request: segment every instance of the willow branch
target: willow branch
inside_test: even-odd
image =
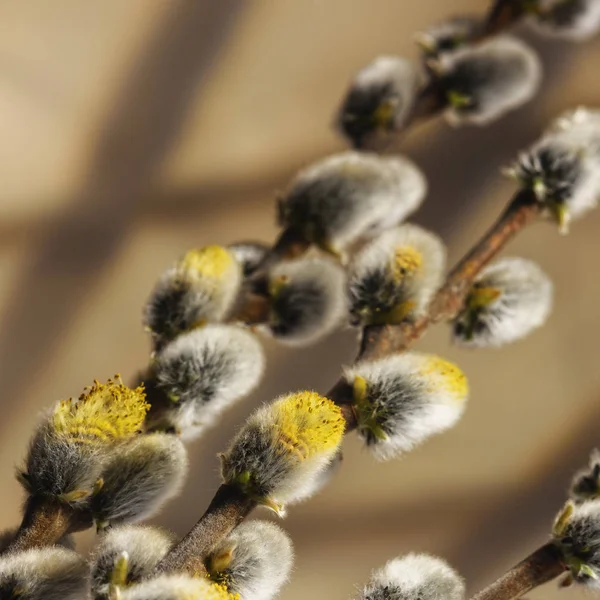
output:
[[[474,596],[471,600],[511,600],[519,598],[533,589],[561,575],[566,569],[561,552],[554,544],[548,543],[535,551],[486,588]]]
[[[420,337],[430,325],[455,315],[461,308],[472,283],[479,272],[505,245],[515,235],[533,221],[540,212],[539,204],[530,191],[520,191],[494,225],[450,273],[444,285],[436,295],[426,316],[411,324],[398,326],[366,327],[363,332],[362,342],[358,358],[383,356],[406,348]],[[248,499],[238,490],[229,486],[222,486],[204,514],[194,528],[167,556],[157,567],[160,572],[175,571],[186,571],[192,573],[205,573],[204,560],[219,541],[243,520],[256,505],[254,501]],[[341,408],[346,424],[346,433],[356,429],[357,421],[353,406],[352,387],[341,378],[326,395]]]

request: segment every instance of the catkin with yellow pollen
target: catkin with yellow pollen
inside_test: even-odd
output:
[[[249,496],[281,513],[285,504],[299,501],[313,494],[321,483],[320,475],[332,462],[341,444],[345,425],[340,408],[330,400],[314,392],[304,391],[285,396],[259,409],[251,416],[226,453],[222,455],[222,473],[225,483],[241,486]]]
[[[345,370],[344,378],[353,389],[355,413],[357,417],[359,434],[378,458],[387,459],[409,450],[429,437],[454,425],[462,415],[468,396],[468,383],[465,375],[457,366],[439,357],[415,352],[408,352],[379,359],[362,361]]]
[[[404,225],[385,232],[362,249],[354,258],[349,268],[348,283],[348,295],[352,320],[354,325],[385,324],[397,324],[417,317],[425,311],[431,299],[441,284],[445,266],[445,249],[440,239],[432,233],[413,225]]]
[[[116,443],[127,441],[140,430],[149,406],[146,402],[143,387],[131,389],[124,385],[118,376],[102,385],[97,381],[76,400],[71,399],[60,402],[39,426],[32,440],[24,469],[19,474],[20,481],[31,495],[71,503],[86,502],[94,492],[101,487],[103,468],[111,457]]]
[[[240,600],[239,595],[230,593],[224,586],[212,583],[205,579],[192,577],[184,575],[165,575],[154,579],[150,579],[121,591],[120,600]]]

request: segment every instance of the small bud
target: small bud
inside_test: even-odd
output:
[[[107,464],[102,473],[102,484],[90,499],[90,509],[98,528],[102,529],[110,525],[140,521],[151,517],[161,508],[164,503],[179,492],[186,476],[188,463],[186,450],[180,439],[167,434],[156,433],[138,437],[115,451],[112,460]]]
[[[92,591],[95,600],[109,600],[112,591],[116,588],[125,588],[140,581],[150,575],[154,568],[168,552],[172,545],[171,537],[162,531],[155,528],[138,526],[121,526],[110,530],[103,536],[92,558]]]
[[[245,600],[270,600],[275,597],[289,577],[293,561],[293,553],[291,541],[285,532],[273,523],[261,521],[251,521],[240,525],[212,552],[207,561],[207,567],[211,580],[221,583],[233,594],[237,594]]]
[[[422,314],[442,282],[446,256],[444,245],[438,237],[431,233],[414,225],[403,225],[384,233],[358,253],[352,261],[349,271],[348,293],[350,300],[350,311],[355,325],[382,324],[388,323],[396,324],[408,319],[412,319]]]
[[[595,35],[600,28],[600,2],[596,0],[542,0],[540,9],[531,20],[538,30],[550,36],[578,41],[584,41]]]
[[[426,57],[433,58],[445,53],[452,52],[466,45],[469,41],[478,31],[480,27],[480,21],[474,17],[468,16],[457,16],[435,24],[424,31],[419,33],[415,36],[415,40],[422,50]]]
[[[171,401],[166,413],[161,415],[163,429],[175,428],[186,440],[196,437],[203,429],[211,425],[220,414],[234,402],[250,393],[258,384],[264,371],[264,355],[261,345],[252,333],[236,325],[209,325],[183,335],[166,346],[156,356],[154,371],[157,386]]]
[[[465,588],[462,578],[444,561],[438,558],[424,554],[409,554],[403,557],[391,560],[383,567],[373,573],[369,582],[355,600],[464,600]]]
[[[448,104],[446,116],[453,125],[471,124],[484,125],[498,119],[506,113],[519,107],[531,99],[539,87],[541,76],[541,68],[539,60],[535,52],[522,42],[509,36],[495,37],[477,46],[463,48],[451,53],[443,54],[440,58],[440,84],[445,94]]]
[[[589,501],[578,505],[568,502],[556,519],[553,530],[554,542],[562,552],[564,562],[570,571],[571,577],[575,582],[597,590],[600,589],[600,501]]]
[[[247,277],[252,274],[265,258],[271,249],[269,245],[259,242],[240,242],[229,246],[229,250],[233,255],[242,268],[243,276]]]
[[[210,583],[205,579],[195,578],[183,575],[165,575],[154,579],[148,580],[133,586],[123,591],[119,600],[240,600],[230,593],[222,586]]]
[[[201,249],[188,251],[177,263],[162,274],[145,306],[144,323],[151,333],[155,344],[158,348],[182,333],[209,322],[221,321],[228,313],[236,299],[242,280],[242,269],[233,252],[222,246],[208,246]]]
[[[466,377],[458,367],[436,356],[412,352],[408,352],[373,360],[364,360],[344,370],[344,378],[353,389],[354,407],[358,423],[358,432],[377,458],[385,461],[411,449],[429,437],[454,426],[464,411],[468,395],[468,385]]]
[[[31,495],[52,497],[65,502],[75,504],[88,500],[101,476],[101,470],[116,444],[129,439],[141,429],[148,407],[142,385],[132,390],[117,380],[110,380],[104,385],[96,381],[76,400],[71,399],[60,402],[39,427],[31,443],[24,471],[19,473],[20,481]]]
[[[533,190],[539,202],[543,203],[556,220],[562,233],[567,233],[569,221],[579,217],[597,206],[597,199],[600,194],[600,112],[578,109],[560,117],[552,125],[546,134],[528,149],[520,154],[517,161],[508,170],[508,174],[515,178],[522,188]]]
[[[81,600],[86,597],[89,584],[89,575],[87,562],[75,552],[61,548],[53,547],[6,554],[0,557],[0,598],[26,600]]]
[[[574,502],[579,503],[589,500],[600,498],[600,453],[596,448],[591,454],[588,467],[582,469],[576,473],[571,484],[570,495]]]
[[[268,289],[270,304],[270,317],[266,328],[278,341],[292,345],[303,345],[313,343],[331,333],[341,322],[346,313],[346,303],[344,291],[345,277],[343,270],[330,260],[321,258],[305,258],[296,260],[281,262],[270,271]]]
[[[340,408],[328,399],[307,391],[284,396],[271,403],[260,408],[249,418],[246,424],[236,437],[228,451],[222,455],[222,475],[225,483],[238,486],[258,502],[267,506],[282,514],[284,504],[298,502],[313,494],[320,483],[320,475],[333,461],[342,441],[345,424]]]
[[[337,126],[342,134],[357,148],[365,147],[374,136],[387,134],[401,128],[412,106],[418,85],[418,74],[414,64],[403,58],[391,56],[380,56],[358,72],[351,84],[337,116]]]
[[[533,262],[518,258],[510,258],[498,261],[483,269],[474,284],[466,299],[464,308],[454,321],[453,330],[453,342],[464,347],[498,347],[521,339],[546,322],[552,308],[553,286],[547,275]]]
[[[413,163],[402,157],[379,157],[373,154],[346,152],[328,157],[305,169],[294,180],[286,196],[280,201],[279,212],[280,221],[283,226],[296,229],[309,241],[328,251],[339,254],[361,238],[376,235],[380,232],[396,225],[418,209],[425,195],[427,186],[424,175]]]

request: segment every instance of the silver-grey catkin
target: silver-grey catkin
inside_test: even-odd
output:
[[[377,135],[385,135],[401,128],[412,106],[418,88],[419,76],[417,69],[413,63],[406,59],[394,56],[380,56],[359,71],[352,81],[336,117],[337,126],[341,133],[350,140],[354,147],[360,148],[371,145]]]
[[[529,20],[537,30],[550,36],[578,41],[584,41],[597,34],[600,27],[600,0],[539,0],[540,9],[538,14],[533,15]]]
[[[156,513],[164,503],[178,493],[184,481],[187,471],[188,462],[186,450],[181,440],[168,434],[156,433],[138,437],[116,449],[112,459],[102,471],[102,486],[90,499],[89,506],[98,528],[125,523],[136,522],[148,518]]]
[[[275,524],[264,521],[250,521],[241,524],[214,549],[207,561],[210,578],[225,585],[230,592],[237,594],[245,600],[270,600],[275,597],[289,577],[293,561],[293,551],[291,541],[285,532]]]
[[[517,39],[507,36],[499,36],[474,47],[464,47],[452,53],[443,54],[440,58],[440,86],[444,91],[447,103],[446,116],[451,124],[458,125],[466,124],[485,125],[501,117],[506,113],[519,107],[531,99],[539,87],[541,79],[541,67],[539,59],[533,50]]]
[[[282,226],[296,230],[309,241],[333,253],[342,254],[359,239],[376,235],[382,231],[396,225],[418,209],[426,193],[427,183],[421,171],[409,160],[401,156],[381,157],[368,153],[344,152],[323,159],[301,171],[279,203],[279,219]]]
[[[213,423],[218,416],[234,402],[250,393],[261,381],[265,362],[261,344],[251,332],[238,325],[207,325],[183,335],[163,348],[156,356],[153,368],[156,385],[170,400],[170,404],[160,418],[166,422],[160,426],[164,429],[173,428],[186,439],[192,439]]]
[[[83,600],[88,597],[89,581],[89,570],[86,561],[75,552],[63,548],[53,547],[52,548],[32,549],[23,552],[9,553],[0,557],[0,598],[17,598],[21,600]]]
[[[268,285],[270,304],[270,315],[266,328],[278,341],[292,345],[300,345],[313,343],[332,332],[341,322],[346,314],[345,279],[343,270],[330,259],[313,257],[281,262],[269,272],[269,281]]]
[[[111,586],[115,584],[115,569],[122,569],[123,587],[139,582],[150,574],[154,568],[170,550],[173,542],[172,536],[163,531],[153,527],[128,525],[113,528],[107,531],[102,537],[92,556],[91,563],[91,571],[92,591],[94,600],[108,600]]]

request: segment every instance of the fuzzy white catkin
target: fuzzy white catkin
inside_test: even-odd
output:
[[[150,574],[155,567],[171,548],[173,542],[172,537],[163,531],[156,528],[144,526],[119,526],[111,529],[104,534],[91,559],[92,591],[95,600],[108,598],[112,575],[118,560],[125,554],[127,561],[127,570],[126,581],[127,585],[138,582]]]
[[[553,295],[553,284],[546,274],[533,262],[520,258],[507,258],[492,264],[483,269],[474,284],[474,294],[479,289],[491,289],[498,292],[498,296],[485,305],[474,309],[469,306],[469,297],[466,302],[467,305],[454,321],[452,341],[460,346],[473,348],[490,347],[499,347],[523,338],[545,323],[552,309]]]
[[[216,588],[205,579],[195,578],[183,575],[165,575],[157,578],[145,581],[122,591],[120,600],[227,600],[231,597],[225,592]]]
[[[573,478],[570,490],[570,497],[575,502],[583,502],[592,499],[598,499],[600,496],[600,451],[596,449],[591,453],[588,466],[578,471]]]
[[[403,157],[379,157],[370,153],[344,152],[326,158],[306,168],[298,174],[284,198],[280,202],[280,220],[282,225],[300,231],[308,240],[337,253],[341,253],[360,238],[375,235],[399,223],[419,208],[426,193],[427,183],[421,171],[410,161]]]
[[[441,285],[446,262],[446,253],[444,245],[437,236],[417,226],[406,224],[385,232],[366,246],[357,254],[349,265],[348,282],[348,293],[351,313],[355,322],[365,324],[377,322],[395,322],[390,312],[403,306],[408,308],[402,311],[402,317],[416,317],[423,313],[434,294]]]
[[[143,319],[154,340],[155,346],[159,348],[180,334],[191,329],[204,322],[218,322],[224,319],[236,300],[242,280],[242,267],[232,251],[220,246],[208,246],[197,250],[192,250],[187,253],[161,275],[145,306]]]
[[[541,79],[541,67],[539,59],[533,50],[517,39],[507,36],[496,37],[477,46],[461,48],[454,52],[443,54],[440,58],[441,81],[447,95],[456,94],[467,99],[466,106],[450,104],[445,115],[452,125],[470,124],[479,125],[486,125],[529,101],[538,90]]]
[[[355,600],[464,600],[465,588],[462,578],[444,561],[438,558],[424,554],[409,554],[403,557],[391,560],[384,566],[373,573],[370,580]]]
[[[158,512],[163,505],[180,491],[186,477],[188,465],[187,451],[181,440],[169,434],[154,433],[137,437],[125,445],[118,448],[113,458],[104,469],[102,475],[103,486],[90,498],[90,509],[99,528],[124,523],[133,523],[149,518]]]
[[[243,275],[248,276],[253,273],[270,251],[271,247],[268,245],[261,242],[239,242],[229,246],[229,249],[235,257],[242,268]]]
[[[345,283],[345,275],[343,270],[329,259],[314,257],[282,262],[272,269],[269,274],[270,302],[271,308],[269,321],[265,328],[278,341],[291,345],[304,345],[313,343],[329,334],[339,325],[346,314]]]
[[[216,573],[210,573],[213,578],[224,583],[231,593],[238,594],[245,600],[270,600],[275,597],[289,577],[293,563],[293,551],[291,542],[287,534],[275,524],[264,521],[250,521],[241,524],[213,550],[212,557],[231,552],[231,558],[225,569]]]
[[[392,131],[402,126],[412,106],[419,82],[418,72],[414,64],[406,59],[394,56],[380,56],[359,71],[352,82],[337,116],[337,127],[356,147],[363,147],[372,135],[379,131]]]
[[[88,598],[89,574],[88,566],[84,559],[75,552],[61,548],[54,547],[42,549],[33,549],[22,552],[4,554],[0,559],[0,597],[5,598],[17,597],[23,600],[84,600]],[[16,595],[15,590],[21,590],[20,594]]]
[[[219,415],[234,402],[250,393],[261,381],[265,363],[262,346],[253,334],[238,325],[209,325],[180,336],[156,355],[154,370],[157,385],[172,401],[164,419],[186,439],[192,439],[212,424]]]
[[[564,562],[570,570],[574,581],[596,591],[600,589],[600,500],[591,500],[578,505],[568,504],[558,518],[554,528],[553,535],[554,541],[563,553]],[[565,509],[568,515],[565,521]]]
[[[541,14],[532,16],[529,20],[537,30],[550,36],[578,41],[584,41],[597,34],[600,27],[600,0],[540,0]]]
[[[354,406],[358,424],[358,432],[377,459],[386,460],[408,451],[428,438],[453,426],[463,414],[468,396],[468,384],[465,376],[456,366],[436,356],[414,352],[408,352],[373,360],[364,360],[344,369],[344,378],[354,389]]]

